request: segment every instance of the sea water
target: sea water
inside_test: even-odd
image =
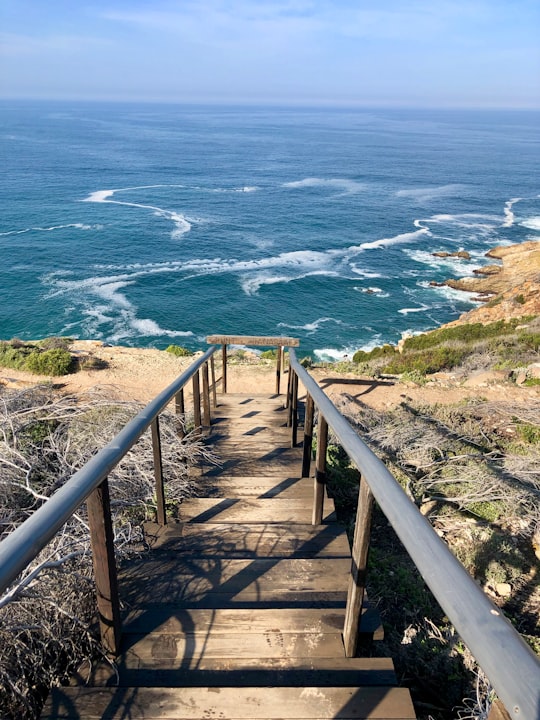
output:
[[[540,239],[539,112],[512,111],[393,110],[274,108],[4,101],[0,105],[1,170],[0,267],[0,338],[34,339],[54,335],[99,339],[115,344],[162,347],[175,343],[199,350],[209,333],[287,335],[301,338],[301,353],[332,359],[440,325],[475,307],[471,295],[429,283],[467,275],[486,263],[485,252],[497,245]],[[434,251],[455,252],[462,249],[471,253],[471,260],[434,257]]]

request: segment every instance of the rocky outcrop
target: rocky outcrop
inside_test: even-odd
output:
[[[529,315],[540,315],[540,242],[530,241],[516,245],[496,247],[489,251],[485,256],[502,261],[498,265],[491,264],[479,269],[475,276],[454,280],[447,280],[444,284],[455,289],[475,293],[477,299],[486,304],[465,314],[452,324],[479,322],[486,323]]]

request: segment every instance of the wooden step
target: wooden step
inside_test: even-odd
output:
[[[120,595],[129,607],[158,605],[163,603],[180,607],[243,607],[258,603],[263,607],[295,605],[299,607],[308,607],[315,604],[321,607],[341,607],[345,604],[350,568],[350,558],[317,559],[255,559],[251,560],[210,558],[175,558],[167,555],[130,561],[119,573]]]
[[[304,499],[258,498],[193,498],[185,501],[180,505],[178,512],[179,520],[183,522],[204,523],[272,523],[284,523],[288,522],[306,524],[310,523],[312,518],[312,506]],[[335,513],[331,507],[326,509],[323,518],[323,522],[330,522],[335,520]]]
[[[272,498],[304,498],[307,504],[312,503],[314,492],[314,482],[313,478],[288,477],[284,478],[260,477],[255,476],[247,477],[239,477],[220,475],[218,479],[202,477],[197,480],[197,497],[228,497],[241,498],[245,497]]]
[[[146,523],[144,527],[146,541],[153,550],[158,550],[162,553],[168,552],[177,556],[248,558],[335,557],[350,558],[349,544],[343,527],[335,523],[325,525],[269,523],[247,524],[215,523],[170,523],[165,526],[161,526],[154,523]]]
[[[43,711],[42,718],[54,719],[117,720],[128,718],[143,718],[147,720],[199,720],[203,718],[250,720],[265,720],[278,717],[283,720],[312,719],[326,720],[332,718],[345,719],[413,720],[415,715],[408,691],[400,688],[374,687],[330,687],[308,686],[303,688],[289,687],[238,687],[128,688],[96,688],[70,687],[53,689]]]

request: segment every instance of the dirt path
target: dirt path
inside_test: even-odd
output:
[[[168,353],[153,349],[137,349],[117,346],[109,347],[97,341],[76,341],[71,349],[82,358],[91,355],[106,366],[101,369],[85,369],[61,378],[49,378],[0,367],[0,383],[10,387],[27,387],[39,382],[53,382],[68,393],[84,393],[94,388],[106,389],[113,397],[148,402],[191,364],[193,357],[178,358]],[[349,374],[337,374],[328,369],[314,368],[311,373],[328,395],[333,396],[345,393],[355,400],[377,409],[388,409],[407,399],[417,402],[451,404],[467,398],[484,398],[488,400],[508,400],[525,403],[540,397],[540,387],[519,387],[503,378],[502,373],[483,373],[469,378],[465,383],[455,380],[448,374],[439,374],[437,378],[423,386],[382,379],[376,379]],[[275,370],[273,361],[265,363],[254,361],[228,365],[227,376],[229,392],[275,392]],[[282,393],[285,389],[286,378],[282,382]],[[217,377],[222,375],[218,364]]]

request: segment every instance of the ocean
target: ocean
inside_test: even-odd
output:
[[[53,335],[100,339],[112,344],[163,348],[172,343],[201,350],[209,333],[285,335],[301,338],[300,354],[331,360],[451,321],[476,305],[471,295],[429,283],[466,275],[486,263],[485,254],[491,246],[540,239],[540,113],[532,111],[489,111],[236,107],[135,104],[2,101],[0,105],[1,200],[0,237],[0,338],[36,339]],[[471,260],[433,257],[433,251],[469,251]]]

